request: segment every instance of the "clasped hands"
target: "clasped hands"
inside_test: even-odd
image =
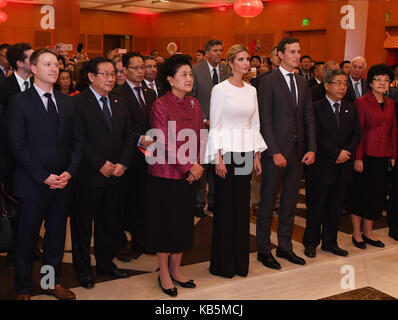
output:
[[[282,168],[287,166],[287,161],[285,157],[284,157],[282,153],[277,153],[273,155],[273,159],[275,166]],[[311,151],[308,151],[303,157],[301,163],[303,163],[307,165],[310,165],[314,163],[315,161],[315,152]]]
[[[122,176],[124,174],[125,170],[124,166],[122,164],[116,163],[118,164],[113,164],[113,163],[107,160],[103,166],[99,171],[101,172],[101,174],[108,178],[112,176],[112,175],[118,177]]]
[[[189,183],[190,184],[195,181],[200,179],[203,173],[204,169],[200,164],[193,164],[193,165],[189,171],[188,177],[186,179]]]
[[[67,185],[69,180],[71,177],[71,175],[66,171],[65,171],[60,175],[50,174],[44,182],[46,184],[51,188],[49,189],[63,189]]]

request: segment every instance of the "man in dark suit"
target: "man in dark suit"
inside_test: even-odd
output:
[[[323,81],[323,70],[324,62],[316,62],[314,66],[313,76],[314,77],[309,80],[309,85],[311,89],[314,86],[321,84]]]
[[[346,93],[348,82],[347,76],[341,69],[331,69],[324,76],[324,85],[327,93],[324,98],[314,103],[314,110],[316,129],[318,150],[316,162],[308,167],[306,183],[306,202],[308,207],[307,212],[306,227],[303,239],[306,256],[312,258],[316,257],[316,249],[322,238],[322,249],[339,256],[347,256],[348,252],[340,248],[337,243],[338,227],[343,206],[346,187],[351,182],[353,174],[353,157],[361,139],[361,127],[355,105],[342,100]]]
[[[149,56],[145,56],[144,58],[143,56],[145,67],[144,79],[142,82],[142,86],[148,88],[152,89],[155,93],[157,98],[161,97],[162,96],[166,93],[166,91],[163,86],[159,80],[156,80],[158,76],[158,70],[156,61],[153,57]]]
[[[312,101],[314,102],[319,100],[323,98],[325,96],[326,92],[323,82],[320,83],[315,85],[311,87],[310,88]],[[339,69],[339,65],[334,61],[328,61],[324,63],[323,68],[323,74],[325,74],[330,70],[335,69]]]
[[[276,196],[281,186],[280,208],[278,218],[278,238],[279,246],[275,255],[296,264],[305,264],[304,259],[296,256],[292,249],[292,235],[294,223],[294,217],[298,196],[299,185],[302,177],[303,164],[310,165],[315,161],[316,142],[314,118],[308,81],[294,74],[294,68],[299,65],[300,53],[300,45],[298,39],[285,36],[278,45],[278,54],[281,60],[281,65],[278,71],[272,73],[262,79],[259,92],[259,107],[261,132],[268,147],[262,156],[263,175],[261,189],[261,199],[258,212],[257,231],[258,260],[263,262],[264,266],[280,270],[280,265],[271,254],[272,245],[270,241],[271,227],[273,216],[273,207]]]
[[[29,89],[34,80],[30,78],[31,70],[30,63],[29,59],[33,51],[29,43],[19,43],[9,47],[7,51],[7,59],[14,71],[10,76],[0,83],[1,98],[1,102],[6,109],[8,102],[9,98],[14,95]],[[6,113],[6,110],[3,111]]]
[[[123,222],[125,230],[131,233],[132,238],[130,247],[132,251],[130,256],[122,249],[117,258],[127,261],[132,258],[137,258],[143,251],[143,237],[144,225],[146,214],[146,197],[147,192],[146,188],[147,176],[147,165],[144,154],[138,147],[145,149],[154,141],[149,137],[145,135],[150,128],[149,121],[149,114],[152,104],[156,99],[156,95],[154,91],[142,85],[146,66],[145,65],[142,56],[137,53],[128,53],[123,56],[123,65],[127,78],[126,83],[114,92],[126,101],[129,115],[131,129],[136,142],[132,149],[132,156],[126,176],[123,185],[123,193],[126,198],[122,200],[125,206]],[[149,61],[156,63],[153,59]]]
[[[7,44],[1,44],[0,47],[0,81],[4,80],[8,76],[9,68],[10,67],[6,56],[8,48],[11,45]]]
[[[300,75],[309,81],[311,78],[311,68],[312,60],[310,56],[306,55],[300,57]]]
[[[204,122],[207,129],[210,127],[210,97],[213,86],[227,79],[229,75],[226,65],[220,64],[223,51],[223,45],[222,41],[212,39],[207,42],[205,46],[206,54],[206,60],[194,65],[192,69],[194,80],[193,87],[191,95],[199,100],[203,113]],[[195,215],[198,217],[203,217],[204,213],[206,188],[206,183],[209,183],[208,202],[208,211],[213,211],[214,201],[214,168],[210,165],[204,167],[204,171],[200,180],[199,179],[196,201],[196,208]]]
[[[19,198],[18,209],[19,218],[16,249],[15,274],[14,284],[18,299],[29,299],[33,289],[32,274],[33,247],[37,240],[42,222],[45,219],[44,254],[44,265],[52,266],[55,271],[55,288],[46,289],[45,293],[53,295],[59,299],[75,299],[74,293],[62,287],[60,283],[61,267],[64,250],[67,215],[71,192],[71,177],[76,175],[81,160],[82,152],[83,134],[76,115],[72,98],[68,96],[53,90],[53,84],[57,81],[58,73],[58,61],[55,53],[47,49],[39,49],[32,54],[30,58],[31,67],[35,78],[34,85],[26,91],[14,96],[10,99],[7,117],[7,133],[8,145],[16,161],[13,194]]]
[[[350,67],[350,74],[348,78],[348,86],[346,95],[343,100],[353,103],[358,98],[364,95],[368,92],[367,81],[362,77],[366,69],[366,61],[364,57],[359,56],[352,59]]]
[[[74,207],[71,214],[71,228],[73,252],[73,264],[80,283],[85,288],[94,288],[94,280],[91,266],[90,247],[93,219],[94,221],[94,253],[96,261],[96,272],[109,274],[116,278],[127,278],[129,274],[118,269],[113,262],[115,249],[119,247],[120,233],[120,188],[122,181],[122,177],[130,163],[132,146],[128,113],[123,100],[111,92],[114,86],[115,78],[115,68],[111,60],[100,57],[88,61],[87,72],[90,83],[90,87],[74,97],[77,111],[82,121],[85,134],[82,163],[77,175]]]

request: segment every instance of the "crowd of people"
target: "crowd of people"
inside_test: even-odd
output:
[[[119,269],[112,260],[132,261],[142,253],[156,254],[159,267],[158,285],[166,295],[177,296],[176,284],[185,288],[196,288],[195,282],[184,274],[180,268],[183,252],[193,248],[193,217],[203,218],[205,210],[213,213],[213,230],[209,273],[222,277],[247,276],[249,269],[249,247],[250,207],[256,206],[257,259],[267,268],[282,269],[273,255],[270,238],[276,199],[279,199],[276,257],[304,266],[305,260],[293,251],[292,235],[300,182],[305,177],[307,216],[303,240],[305,257],[315,258],[317,247],[339,256],[347,256],[349,252],[338,245],[338,229],[343,209],[351,213],[353,246],[365,250],[367,245],[385,247],[373,233],[373,223],[380,217],[388,199],[389,236],[398,241],[398,170],[395,165],[397,154],[398,65],[377,64],[370,67],[365,80],[366,59],[358,56],[349,61],[313,61],[309,55],[301,55],[300,40],[286,36],[271,50],[269,58],[252,55],[246,46],[237,44],[228,49],[223,60],[224,48],[222,40],[211,39],[195,56],[176,54],[164,60],[155,49],[147,57],[135,52],[120,53],[117,49],[107,51],[105,56],[89,59],[86,54],[78,52],[72,58],[60,48],[33,50],[29,44],[0,45],[0,176],[5,192],[18,200],[18,218],[15,248],[8,250],[7,264],[14,267],[14,287],[19,300],[30,300],[33,289],[32,268],[34,259],[40,259],[55,270],[55,286],[43,291],[60,299],[76,299],[75,293],[61,285],[61,279],[67,220],[69,215],[74,269],[80,285],[88,290],[95,286],[95,274],[108,274],[117,279],[130,277],[129,273]],[[45,224],[43,253],[37,243],[43,220]],[[95,273],[91,264],[90,246],[94,236]],[[259,203],[250,203],[253,191],[259,195]],[[250,182],[261,176],[261,186]],[[129,247],[125,231],[132,235]]]

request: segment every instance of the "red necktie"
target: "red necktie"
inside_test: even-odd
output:
[[[133,88],[137,91],[140,105],[145,118],[146,118],[146,108],[145,103],[142,98],[141,95],[141,87],[135,87]]]

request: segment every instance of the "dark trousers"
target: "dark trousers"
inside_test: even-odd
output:
[[[308,208],[307,207],[306,227],[303,239],[303,243],[305,247],[309,247],[316,248],[320,243],[321,238],[324,246],[332,246],[337,245],[337,240],[338,228],[344,203],[344,198],[346,187],[341,175],[334,184],[324,184],[316,181],[306,180],[306,196]]]
[[[226,277],[232,277],[236,274],[243,276],[248,275],[249,261],[249,226],[250,204],[250,186],[252,167],[247,174],[240,175],[234,172],[236,168],[242,167],[233,163],[226,165],[227,171],[226,178],[223,179],[216,175],[215,178],[215,212],[213,222],[212,248],[211,252],[210,271],[214,274]]]
[[[145,229],[145,225],[147,210],[147,195],[146,195],[148,175],[147,170],[147,166],[145,165],[141,168],[135,168],[134,171],[127,175],[125,178],[122,191],[125,199],[122,200],[125,207],[123,211],[123,229],[131,233],[132,238],[132,242],[142,245],[143,241],[143,232]],[[154,202],[157,195],[153,195]]]
[[[115,250],[120,246],[120,232],[121,226],[119,204],[120,187],[108,185],[106,187],[98,188],[77,188],[74,198],[74,207],[71,214],[71,229],[73,253],[73,262],[76,273],[80,277],[92,275],[90,252],[90,247],[92,232],[92,224],[94,220],[94,253],[96,261],[96,268],[102,272],[112,272],[116,267],[113,261]]]
[[[270,239],[271,231],[271,227],[273,219],[273,211],[275,199],[281,187],[280,206],[278,218],[278,243],[280,248],[284,250],[292,250],[292,236],[294,224],[294,218],[298,197],[298,192],[303,169],[302,165],[295,152],[289,157],[287,157],[287,166],[283,168],[276,167],[272,157],[266,157],[262,159],[262,171],[261,198],[258,213],[256,230],[258,251],[261,253],[267,253],[271,252],[272,247]]]
[[[196,203],[196,207],[199,208],[204,208],[206,204],[205,197],[206,199],[206,184],[210,185],[209,186],[208,197],[208,207],[212,207],[214,205],[215,181],[215,172],[214,165],[207,164],[209,165],[204,165],[204,171],[201,178],[199,180],[198,187],[197,185]]]
[[[70,203],[70,197],[71,193],[69,185],[64,190],[52,190],[48,189],[43,191],[36,198],[19,198],[18,209],[19,218],[18,223],[15,264],[14,285],[17,294],[31,294],[33,290],[32,270],[33,262],[33,249],[37,242],[42,222],[45,220],[45,227],[43,264],[52,266],[55,271],[55,284],[60,283],[61,268],[64,252],[67,216],[67,210]]]
[[[392,188],[390,194],[389,201],[389,205],[387,213],[388,224],[389,226],[389,231],[394,235],[398,235],[398,169],[397,165],[395,165],[392,171]]]

